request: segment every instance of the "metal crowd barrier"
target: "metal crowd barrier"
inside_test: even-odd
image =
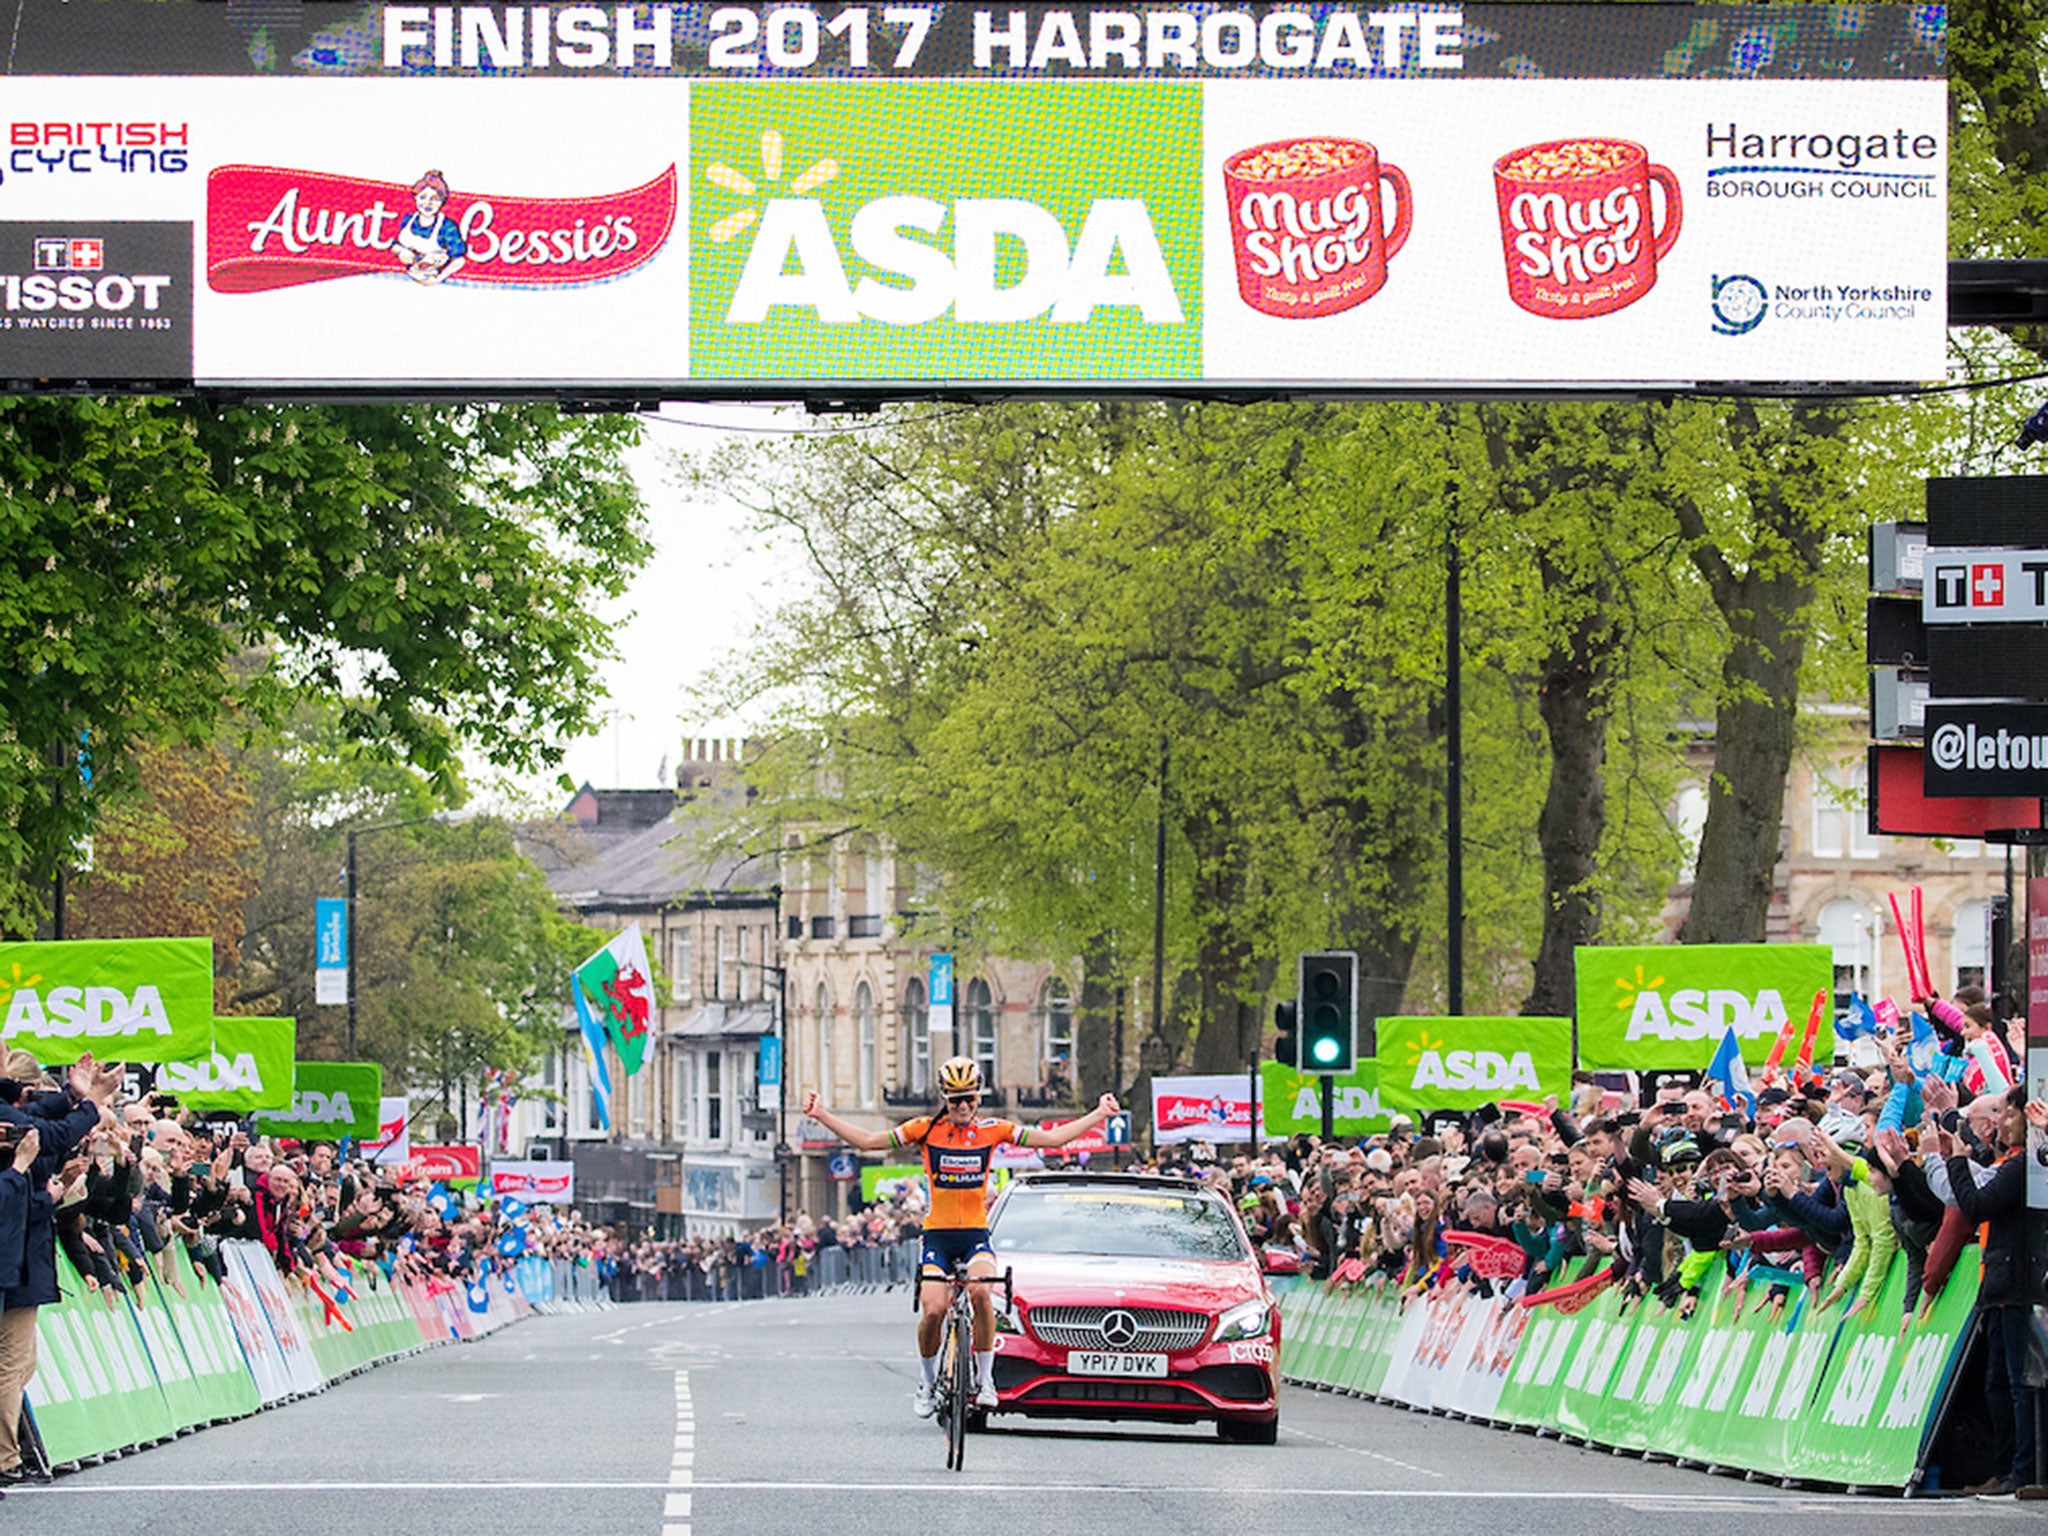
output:
[[[915,1280],[921,1244],[914,1238],[883,1246],[829,1247],[806,1254],[800,1267],[794,1260],[732,1265],[718,1258],[708,1268],[698,1264],[672,1264],[655,1274],[621,1268],[603,1304],[650,1301],[715,1302],[882,1290],[911,1285]],[[556,1308],[571,1311],[580,1300],[596,1306],[600,1289],[593,1270],[555,1261]]]

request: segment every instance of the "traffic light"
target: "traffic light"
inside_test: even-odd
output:
[[[1294,1002],[1280,1002],[1275,1005],[1275,1025],[1277,1034],[1273,1055],[1274,1060],[1292,1068],[1299,1065],[1298,1008]]]
[[[1357,956],[1349,952],[1303,953],[1300,959],[1300,1069],[1305,1072],[1335,1075],[1349,1073],[1357,1065]]]

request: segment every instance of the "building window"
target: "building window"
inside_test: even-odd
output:
[[[812,917],[810,925],[810,936],[814,939],[831,939],[835,937],[835,924],[833,918],[829,915]]]
[[[1813,793],[1813,854],[1820,858],[1876,859],[1882,851],[1868,827],[1867,769],[1861,762],[1845,765],[1833,773],[1816,772]]]
[[[882,934],[883,916],[877,913],[850,915],[848,922],[848,937],[853,938],[879,938]]]
[[[991,1088],[999,1086],[997,1020],[990,987],[985,980],[976,977],[968,985],[965,995],[972,1057],[980,1069],[984,1086]]]
[[[1989,924],[1992,906],[1988,900],[1970,899],[1959,903],[1955,910],[1951,949],[1956,987],[1973,984],[1987,988],[1990,956]]]
[[[727,931],[721,926],[717,926],[714,921],[713,931],[715,956],[715,965],[710,981],[710,999],[720,1000],[731,995],[726,989],[726,975],[729,963],[728,945],[729,941]]]
[[[695,1135],[694,1117],[695,1107],[692,1073],[693,1056],[687,1050],[679,1050],[675,1056],[673,1076],[673,1133],[677,1140],[688,1140]]]
[[[863,980],[856,985],[855,1008],[858,1031],[858,1083],[859,1101],[863,1107],[873,1107],[876,1102],[877,1070],[877,1043],[876,1014],[872,989],[867,981]]]
[[[1837,1009],[1846,1005],[1849,992],[1856,991],[1868,998],[1877,996],[1881,980],[1878,964],[1881,930],[1878,914],[1858,901],[1845,897],[1829,901],[1818,914],[1818,941],[1832,948]]]
[[[931,1068],[931,1046],[927,989],[923,978],[913,977],[906,987],[902,1009],[902,1025],[905,1037],[903,1060],[907,1065],[908,1076],[906,1085],[913,1094],[929,1093]]]
[[[818,1091],[828,1108],[835,1103],[831,1042],[831,1005],[829,993],[825,984],[820,982],[815,993],[815,1009],[817,1020],[817,1047]]]
[[[716,1142],[724,1138],[724,1086],[721,1073],[722,1060],[720,1051],[707,1051],[704,1058],[706,1091],[705,1096],[706,1113],[705,1134],[707,1139]]]
[[[1072,1084],[1074,1033],[1071,991],[1063,980],[1056,977],[1047,981],[1042,994],[1044,1073],[1046,1086]]]
[[[885,863],[879,848],[871,844],[864,851],[863,860],[864,912],[878,917],[887,910],[887,894],[885,884]]]
[[[1681,846],[1680,880],[1688,882],[1694,879],[1708,810],[1707,793],[1702,785],[1688,783],[1679,790],[1674,802],[1673,821]]]
[[[803,919],[797,915],[789,915],[786,919],[786,937],[791,940],[801,940],[804,936],[804,928]]]
[[[644,1137],[648,1134],[651,1103],[650,1084],[653,1072],[646,1069],[627,1077],[628,1124],[629,1136]]]
[[[543,1129],[552,1133],[562,1127],[562,1118],[556,1096],[562,1085],[561,1057],[559,1052],[548,1051],[544,1059],[543,1086],[552,1092],[544,1096],[541,1108]]]
[[[734,1000],[745,1000],[748,994],[748,976],[749,966],[748,943],[749,933],[747,927],[736,928],[736,971],[733,992]],[[755,995],[760,995],[757,987]]]
[[[672,999],[677,1002],[687,1002],[691,995],[691,936],[687,930],[677,930],[671,933],[671,971]]]

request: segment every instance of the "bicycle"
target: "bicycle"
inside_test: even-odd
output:
[[[933,1417],[948,1437],[947,1469],[962,1470],[966,1430],[975,1389],[972,1347],[972,1306],[966,1262],[956,1262],[949,1280],[950,1296],[942,1327],[937,1382],[934,1391],[935,1410]],[[1011,1270],[1007,1269],[985,1282],[1003,1286],[1005,1311],[1014,1305]]]

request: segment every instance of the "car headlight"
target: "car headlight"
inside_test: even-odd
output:
[[[1269,1311],[1264,1301],[1255,1300],[1238,1305],[1219,1316],[1215,1338],[1216,1342],[1263,1337],[1267,1333],[1269,1325]]]

